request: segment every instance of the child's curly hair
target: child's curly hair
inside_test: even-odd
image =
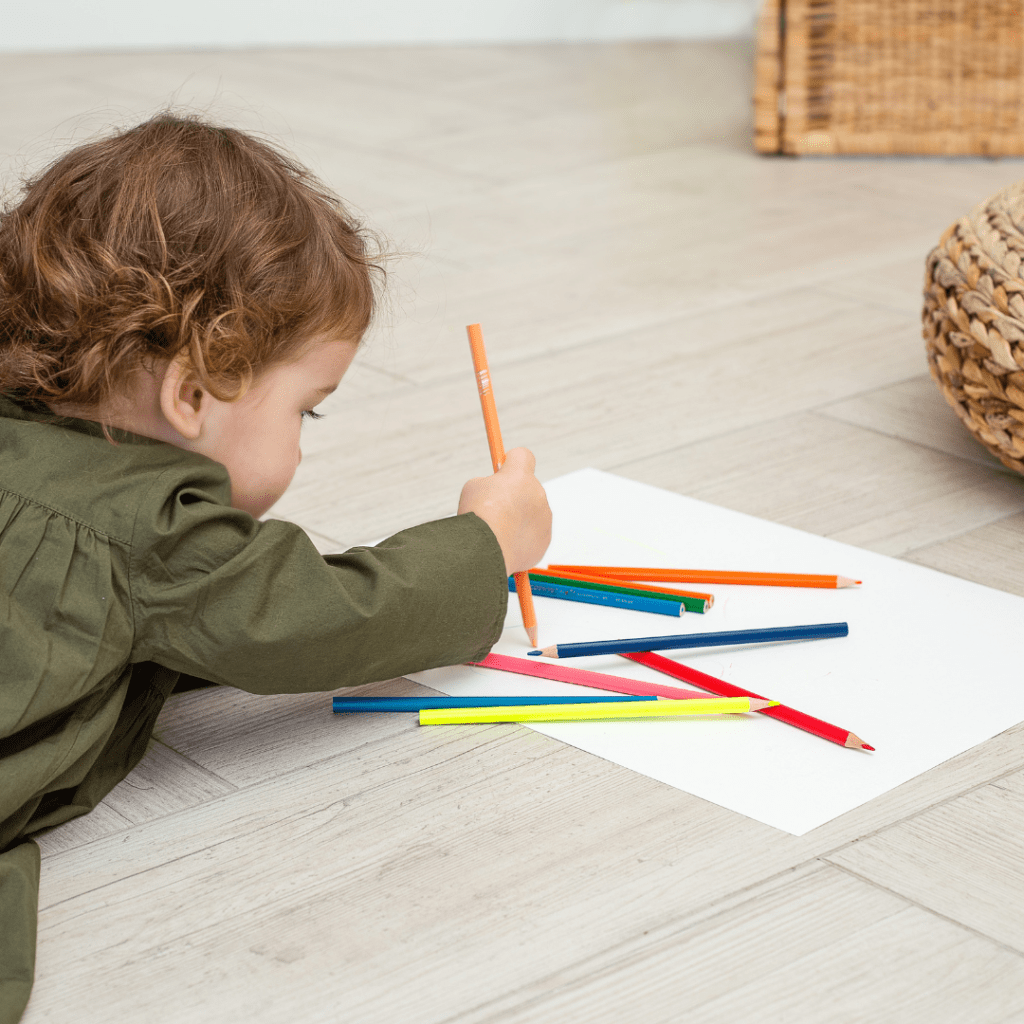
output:
[[[185,353],[202,385],[219,400],[238,398],[260,371],[294,357],[315,336],[359,341],[374,316],[379,268],[368,234],[325,187],[287,155],[243,132],[166,111],[137,126],[72,150],[25,184],[20,202],[0,213],[0,392],[25,402],[59,402],[92,408],[122,394],[135,370]]]

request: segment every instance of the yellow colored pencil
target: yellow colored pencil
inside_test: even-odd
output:
[[[484,707],[445,709],[424,709],[419,712],[419,725],[436,725],[589,720],[664,717],[742,713],[761,710],[779,702],[741,697],[679,700],[662,700],[609,704],[576,704]]]

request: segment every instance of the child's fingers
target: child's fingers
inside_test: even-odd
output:
[[[513,469],[522,472],[533,474],[536,466],[536,459],[532,452],[528,449],[520,447],[513,449],[506,453],[506,458],[503,467],[508,466]]]

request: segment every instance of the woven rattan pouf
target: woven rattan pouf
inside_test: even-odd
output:
[[[970,431],[1005,465],[1024,474],[1024,181],[1001,191],[950,227],[927,259],[923,326],[931,372],[945,397]]]

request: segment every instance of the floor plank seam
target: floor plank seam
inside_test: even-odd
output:
[[[720,432],[695,437],[675,446],[655,451],[650,451],[638,457],[632,457],[627,461],[600,468],[607,472],[625,475],[632,463],[641,463],[654,459],[658,459],[675,454],[685,454],[688,449],[713,441],[723,441],[735,435],[741,435],[755,428],[768,428],[797,416],[816,415],[819,407],[809,406],[803,409],[794,409],[750,423],[745,423]],[[878,433],[869,428],[828,417],[836,422],[841,422],[852,429]],[[858,396],[852,395],[829,401],[842,402]],[[888,387],[903,382],[899,381],[881,386]],[[867,393],[879,389],[873,388]]]
[[[870,831],[864,833],[825,852],[818,854],[820,858],[826,859],[864,840],[876,837],[897,826],[914,820],[922,815],[930,812],[1021,772],[1024,771],[1024,762],[993,776],[925,806],[918,808],[904,816],[893,820]]]
[[[237,785],[203,765],[195,761],[191,757],[164,741],[154,736],[151,740],[184,760],[199,773],[224,786],[229,787],[233,792],[238,789]]]
[[[806,859],[790,865],[766,877],[762,877],[707,902],[696,906],[687,913],[687,918],[699,917],[703,920],[713,920],[730,911],[727,908],[715,912],[715,907],[725,903],[742,902],[744,897],[763,887],[771,888],[787,876],[814,870],[814,865],[821,862],[820,855],[812,855]],[[665,925],[646,928],[644,934],[656,928],[669,926]]]
[[[938,918],[991,944],[996,946],[1024,961],[1024,951],[1009,945],[1001,940],[950,916],[918,902],[910,897],[878,882],[843,865],[829,861],[825,861],[831,866],[856,879],[905,902],[933,917]]]
[[[827,410],[829,406],[868,395],[881,389],[872,387],[866,391],[840,399],[835,402],[831,401],[826,405],[806,410],[809,414],[826,418],[832,421],[850,427],[867,431],[876,435],[900,442],[981,468],[989,470],[994,474],[1013,481],[1019,481],[1024,489],[1024,479],[1012,469],[998,465],[993,465],[983,457],[983,450],[979,443],[979,458],[974,458],[932,446],[920,441],[906,438],[866,424],[852,423],[848,420],[830,414]],[[918,377],[913,377],[894,382],[881,386],[887,388],[914,381]]]
[[[853,292],[845,291],[841,288],[836,288],[830,285],[825,285],[820,289],[823,293],[828,294],[838,299],[853,300],[862,308],[906,315],[907,311],[895,303],[888,303],[883,300],[868,300],[861,298],[857,298]],[[925,255],[921,259],[922,269],[925,264]],[[924,293],[922,291],[922,307]]]
[[[599,467],[608,473],[616,473],[626,475],[631,464],[647,462],[652,459],[662,459],[674,455],[684,455],[687,450],[700,444],[706,444],[710,441],[721,441],[738,434],[743,434],[755,428],[769,427],[797,416],[813,415],[813,408],[793,410],[752,423],[744,423],[717,433],[702,435],[658,451],[649,451],[641,456],[634,457],[625,462]],[[857,424],[846,424],[857,429]],[[847,401],[846,396],[836,400]],[[708,481],[704,481],[700,486],[707,485]],[[858,429],[868,430],[867,426]]]
[[[360,791],[319,806],[286,816],[268,824],[257,823],[254,827],[234,833],[218,841],[203,845],[198,845],[177,856],[168,856],[158,862],[135,871],[126,872],[117,878],[89,888],[83,888],[72,895],[46,904],[40,903],[40,912],[48,911],[83,897],[163,869],[172,864],[180,862],[264,831],[286,828],[289,822],[316,814],[321,814],[338,804],[345,805],[365,791]],[[194,811],[193,807],[153,819],[141,825],[105,836],[54,855],[53,859],[67,855],[72,855],[93,845],[147,826],[152,822],[164,820]],[[204,802],[202,806],[209,806],[236,794],[225,794],[212,800]],[[286,894],[281,899],[289,899]]]
[[[390,735],[366,742],[357,747],[297,766],[270,779],[262,778],[246,785],[236,785],[236,792],[243,793],[257,789],[271,781],[276,784],[314,768],[320,768],[335,761],[339,762],[350,759],[355,755],[393,742],[396,734]],[[509,729],[509,723],[498,723],[481,730],[481,737],[490,737],[480,746],[472,748],[472,752],[477,752],[509,742],[518,734],[519,729]],[[434,770],[469,754],[469,750],[462,751],[414,771],[409,778]],[[553,741],[551,748],[532,760],[551,757],[566,745]],[[451,739],[444,740],[439,749],[457,742],[459,737],[452,735]],[[377,787],[372,787],[359,794],[373,792]],[[491,778],[490,774],[474,777],[480,779]],[[394,782],[381,783],[386,787]]]
[[[294,774],[308,770],[308,766],[303,766],[269,780],[264,779],[247,786],[236,787],[232,792],[222,794],[203,801],[196,805],[153,817],[144,822],[111,832],[105,835],[48,856],[45,860],[52,863],[58,858],[75,854],[97,843],[105,842],[116,836],[123,836],[156,822],[167,821],[179,816],[187,816],[195,811],[197,807],[209,807],[238,796],[256,792],[269,781],[276,783]],[[461,754],[419,769],[399,780],[394,779],[347,794],[340,802],[347,803],[389,786],[406,785],[408,779],[437,769],[441,766],[468,753],[464,750]],[[206,850],[214,849],[222,843],[215,843],[208,846],[199,846],[180,857],[171,857],[141,871],[127,873],[116,880],[92,889],[84,889],[73,898],[142,875],[163,865],[169,864]],[[457,789],[448,788],[444,794],[446,798],[453,794],[474,787],[483,781],[499,776],[503,772],[499,771],[488,775],[476,775],[466,778],[465,784]],[[232,842],[241,835],[256,834],[266,829],[282,828],[282,822],[291,819],[287,818],[265,825],[260,824],[245,832],[238,833],[221,842]],[[530,760],[535,761],[551,757],[565,746],[555,743],[550,749]],[[516,734],[510,731],[506,736],[510,738]],[[302,812],[299,817],[303,817],[312,812]],[[64,900],[47,906],[56,906]],[[312,762],[318,765],[325,761]],[[339,758],[347,755],[334,755]]]
[[[914,561],[912,557],[916,552],[923,552],[929,549],[967,535],[984,528],[995,526],[1001,523],[1021,516],[1024,511],[1024,507],[1021,509],[982,523],[976,523],[967,529],[944,538],[909,550],[900,556],[903,560]],[[1024,479],[1009,469],[1005,471],[1012,476],[1019,478],[1022,490],[1022,499],[1024,499]],[[1003,589],[996,583],[985,584],[995,589]],[[1024,530],[1021,537],[1024,538]]]
[[[470,1018],[476,1024],[497,1024],[511,1014],[520,1019],[524,1010],[586,983],[600,965],[603,969],[622,970],[651,956],[652,949],[669,945],[687,932],[699,926],[708,926],[750,901],[744,895],[755,896],[758,889],[773,890],[788,875],[796,875],[817,864],[822,871],[837,867],[816,856],[754,882],[718,899],[692,909],[683,918],[659,925],[649,925],[643,930],[583,959],[561,968],[556,973],[532,980],[531,987],[543,987],[544,991],[486,1017],[487,1005],[510,1001],[515,995],[508,994],[443,1019],[437,1024],[457,1024]],[[647,947],[616,957],[615,952],[633,944],[643,937],[659,931],[663,933],[651,939]],[[576,972],[559,984],[551,984],[551,979]],[[712,911],[713,906],[724,903],[729,904],[717,912]],[[874,921],[864,921],[864,928],[873,927]]]
[[[838,400],[831,400],[814,407],[810,411],[817,414],[827,414],[826,410],[832,405],[860,398],[866,398],[880,390],[880,386],[871,386]],[[889,388],[909,384],[931,378],[927,370],[926,356],[922,345],[921,355],[922,361],[922,371],[881,386],[883,388]],[[866,425],[864,429],[880,432],[875,428]],[[842,420],[840,422],[847,423],[850,421]],[[860,424],[850,424],[860,426]]]
[[[675,323],[686,324],[694,318],[724,310],[747,306],[807,290],[812,285],[821,283],[815,280],[802,279],[790,285],[750,292],[738,301],[734,295],[722,295],[706,303],[699,303],[663,318],[635,322],[628,326],[605,332],[596,332],[570,344],[553,347],[540,353],[530,352],[520,356],[508,352],[507,358],[492,358],[491,362],[498,366],[507,368],[536,363],[546,357],[567,354],[592,345],[619,340],[627,340],[638,332],[663,328]],[[464,375],[461,371],[455,371],[424,381],[402,380],[415,388],[427,388],[452,384],[462,379]],[[740,339],[746,341],[786,334],[787,329],[781,327],[762,334],[754,332]],[[350,405],[368,403],[378,400],[379,396],[372,395],[348,400]],[[845,272],[836,272],[835,278],[846,277]],[[386,372],[370,363],[370,367],[382,373]],[[883,386],[890,386],[903,381],[892,381]],[[833,401],[845,400],[857,395],[850,395]],[[916,319],[908,317],[908,322],[917,324]],[[461,335],[461,330],[453,327],[453,332]],[[895,311],[898,317],[902,311]]]
[[[112,880],[87,888],[83,888],[68,896],[46,903],[42,901],[43,891],[40,895],[39,913],[48,912],[86,896],[121,884],[132,879],[140,878],[152,872],[209,850],[213,850],[220,846],[237,840],[239,836],[235,835],[203,847],[198,847],[180,855],[166,858],[159,863],[134,871],[130,871]],[[93,844],[89,843],[55,855],[54,858],[69,854],[73,854]],[[110,836],[92,842],[102,842]]]

